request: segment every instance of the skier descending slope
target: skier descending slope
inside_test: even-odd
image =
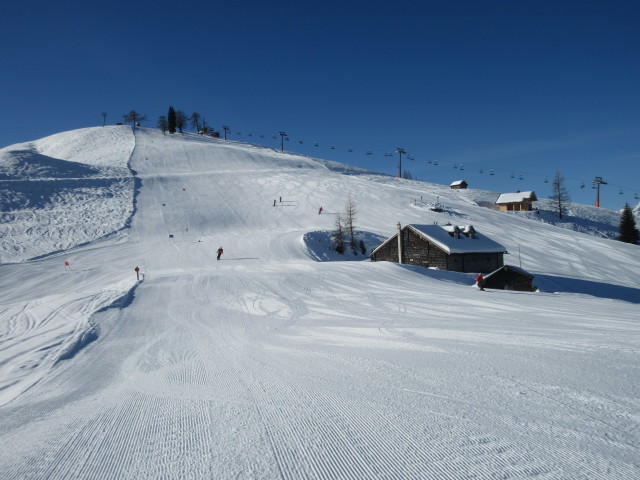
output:
[[[222,256],[223,251],[222,247],[220,247],[217,251],[217,260],[220,260],[221,254]]]

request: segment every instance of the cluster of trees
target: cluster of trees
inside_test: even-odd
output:
[[[194,112],[189,116],[180,110],[176,110],[170,105],[167,116],[160,116],[158,120],[157,127],[164,133],[168,132],[173,134],[177,131],[182,134],[187,125],[190,125],[195,131],[206,135],[216,131],[208,125],[206,121],[198,112]]]
[[[350,247],[356,256],[359,250],[362,254],[366,254],[366,249],[363,240],[358,241],[355,232],[356,226],[355,226],[357,210],[355,202],[349,194],[348,200],[345,206],[345,210],[344,215],[339,213],[336,217],[332,239],[336,252],[344,255],[346,248]]]
[[[167,115],[160,116],[157,123],[157,127],[164,133],[168,132],[172,134],[177,132],[182,133],[189,126],[199,133],[207,135],[217,132],[208,125],[206,121],[198,112],[194,112],[189,116],[180,110],[176,110],[170,105]],[[147,114],[141,114],[134,110],[123,115],[124,123],[134,126],[141,126],[142,122],[147,120]],[[102,114],[106,123],[106,112],[103,112]]]

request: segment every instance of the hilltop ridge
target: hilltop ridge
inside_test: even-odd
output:
[[[0,246],[0,261],[19,261],[57,251],[100,238],[122,230],[133,210],[134,173],[129,170],[129,160],[135,146],[135,139],[130,126],[87,128],[58,134],[35,141],[0,149],[0,171],[1,209],[5,229]],[[465,211],[477,206],[493,206],[498,193],[474,189],[452,190],[445,186],[404,180],[327,160],[321,160],[259,146],[192,135],[163,136],[155,130],[137,129],[138,133],[171,144],[185,145],[209,152],[213,159],[222,152],[232,152],[232,168],[236,173],[243,168],[294,168],[298,171],[324,169],[328,172],[361,177],[382,189],[395,188],[397,192],[387,194],[403,199],[398,205],[397,220],[401,222],[404,212],[421,213],[421,220],[442,222],[468,215]],[[537,203],[542,213],[519,212],[517,216],[601,237],[616,238],[619,219],[617,212],[569,202],[563,221],[558,218],[550,201],[542,199]],[[172,173],[198,171],[206,166],[181,165],[178,159],[168,171]],[[444,215],[431,215],[429,207],[435,203],[445,203],[448,209]],[[332,202],[335,198],[331,193],[323,203],[338,209],[344,201]],[[362,201],[371,202],[396,202],[397,198],[391,200],[373,197]],[[384,228],[381,223],[375,233],[388,232],[391,227]],[[323,204],[322,195],[310,192],[318,197],[316,204]],[[66,235],[65,230],[73,230],[73,235]],[[260,187],[255,184],[246,188],[253,189]]]

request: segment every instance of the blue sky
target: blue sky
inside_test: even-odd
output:
[[[498,191],[535,190],[540,198],[550,195],[550,179],[558,169],[566,179],[573,201],[593,204],[595,196],[591,181],[598,175],[609,183],[601,189],[601,205],[613,209],[640,202],[640,177],[640,1],[548,1],[300,2],[173,2],[144,0],[133,2],[24,2],[3,7],[0,26],[2,45],[0,147],[76,128],[103,124],[102,112],[107,112],[107,124],[114,124],[132,109],[147,115],[146,126],[154,126],[170,105],[189,114],[197,110],[215,129],[229,124],[232,139],[279,146],[270,136],[284,130],[289,134],[288,150],[349,163],[389,174],[397,173],[397,157],[384,156],[402,146],[414,159],[402,161],[414,178],[445,184],[464,178],[472,187]]]

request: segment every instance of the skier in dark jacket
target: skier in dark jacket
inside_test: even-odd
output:
[[[217,260],[220,260],[221,254],[222,256],[223,251],[222,247],[220,247],[217,251]]]
[[[484,288],[484,278],[482,274],[483,273],[479,273],[476,278],[476,281],[477,285],[481,291],[485,291]]]

